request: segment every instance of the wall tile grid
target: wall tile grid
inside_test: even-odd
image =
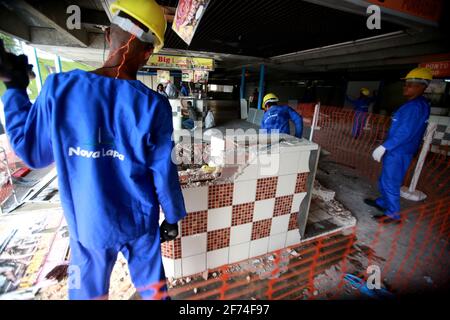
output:
[[[253,180],[238,180],[234,183],[187,189],[183,189],[188,213],[187,217],[181,221],[181,233],[179,238],[173,241],[162,244],[162,254],[165,262],[166,276],[171,277],[189,276],[210,269],[237,262],[268,253],[300,242],[300,237],[297,222],[300,205],[306,195],[306,185],[309,173],[305,172],[297,173],[299,168],[291,166],[283,170],[284,175],[255,179],[254,167],[249,167],[252,173],[246,176]],[[291,156],[296,159],[301,157]]]
[[[450,117],[444,116],[437,116],[431,115],[429,121],[429,122],[437,124],[437,130],[433,138],[430,151],[434,153],[438,153],[450,156]]]

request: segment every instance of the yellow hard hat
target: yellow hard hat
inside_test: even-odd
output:
[[[361,88],[360,92],[365,96],[369,96],[370,94],[370,90],[367,88]]]
[[[262,106],[265,111],[266,108],[266,104],[269,103],[275,102],[279,102],[279,101],[278,97],[274,94],[272,93],[270,93],[264,96],[266,97],[263,98],[263,102]]]
[[[120,11],[122,11],[140,22],[147,27],[156,37],[154,52],[157,53],[164,47],[164,38],[167,26],[167,23],[165,18],[163,9],[157,4],[155,0],[118,0],[111,4],[110,8],[111,14],[116,14]]]
[[[402,80],[412,80],[412,81],[416,80],[419,82],[423,81],[428,82],[434,79],[433,78],[432,72],[430,69],[426,68],[416,68],[411,71],[408,74],[405,78],[402,78]]]

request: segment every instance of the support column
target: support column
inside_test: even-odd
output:
[[[260,74],[259,91],[258,106],[258,110],[260,110],[262,109],[262,105],[264,94],[264,90],[265,70],[265,65],[261,65],[260,70]]]
[[[240,99],[245,99],[245,79],[246,69],[244,66],[242,69],[241,81],[240,94]]]

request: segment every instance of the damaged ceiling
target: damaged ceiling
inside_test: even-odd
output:
[[[444,30],[386,15],[381,30],[369,30],[366,26],[365,1],[347,0],[336,1],[308,0],[304,1],[296,0],[270,1],[266,0],[211,0],[190,47],[173,32],[170,22],[166,34],[166,45],[161,53],[215,58],[217,69],[216,76],[236,78],[240,76],[242,66],[246,66],[250,72],[258,73],[259,64],[266,64],[270,70],[276,70],[280,77],[295,73],[312,73],[345,70],[361,70],[382,69],[413,64],[450,53],[449,42],[444,40],[448,34],[448,27]],[[107,9],[111,0],[0,0],[0,30],[26,41],[44,50],[94,66],[101,65],[106,49],[103,30],[109,24],[110,15]],[[67,6],[77,4],[81,9],[82,30],[66,30]],[[167,20],[171,22],[179,0],[156,0],[165,10]],[[443,22],[448,20],[444,15]]]

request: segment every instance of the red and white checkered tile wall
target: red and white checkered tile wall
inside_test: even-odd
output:
[[[289,174],[272,177],[260,177],[257,170],[251,166],[247,167],[244,172],[234,183],[228,184],[182,189],[188,214],[186,218],[181,221],[181,233],[179,238],[173,241],[162,244],[163,260],[167,276],[176,278],[200,273],[206,270],[241,261],[255,257],[299,243],[301,239],[297,223],[298,212],[301,204],[306,195],[308,172],[298,172],[305,170],[304,164],[298,165],[299,155],[296,163],[289,163],[290,168],[282,168]],[[309,159],[309,151],[307,156],[302,160]]]

